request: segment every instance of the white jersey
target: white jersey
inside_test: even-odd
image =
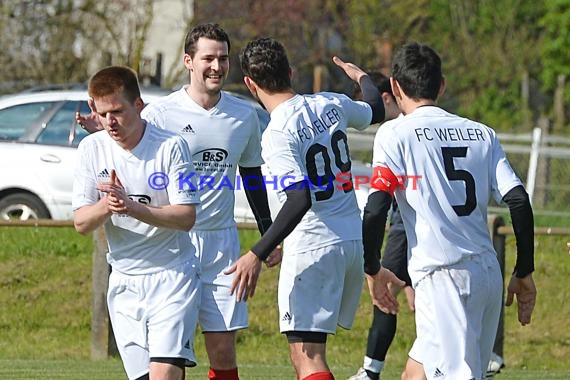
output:
[[[279,199],[283,204],[287,196],[282,190],[292,183],[309,180],[312,205],[294,230],[285,240],[285,250],[292,253],[316,249],[342,241],[361,239],[361,218],[349,173],[351,164],[347,139],[347,127],[363,129],[369,126],[372,118],[372,108],[366,103],[353,101],[345,95],[325,92],[312,95],[297,95],[276,107],[271,113],[271,120],[262,137],[262,154],[272,176],[270,180],[277,183]]]
[[[241,181],[236,184],[236,173],[238,165],[244,167],[256,167],[262,164],[260,141],[261,137],[261,126],[255,109],[245,101],[223,92],[219,101],[213,108],[206,110],[190,98],[185,87],[148,105],[143,109],[142,117],[165,129],[181,134],[187,141],[192,152],[201,203],[197,208],[197,217],[194,230],[214,230],[235,226],[234,211],[236,186],[242,186]]]
[[[123,149],[104,131],[91,134],[81,141],[78,148],[79,162],[75,172],[72,203],[74,210],[87,205],[93,205],[105,195],[96,189],[98,182],[108,182],[112,168],[131,199],[150,206],[160,206],[172,204],[198,204],[199,200],[195,187],[183,181],[178,182],[179,174],[186,178],[194,171],[188,146],[180,136],[157,128],[148,122],[142,138],[134,150],[128,151]],[[153,226],[126,215],[113,214],[104,225],[109,251],[107,259],[113,269],[126,274],[147,274],[171,268],[184,262],[195,259],[195,251],[187,232]],[[172,179],[164,189],[159,182],[152,180],[158,176]]]
[[[494,131],[485,125],[449,113],[435,106],[423,106],[406,116],[387,122],[380,127],[375,138],[373,156],[374,175],[380,177],[381,186],[389,187],[396,182],[403,183],[394,190],[406,230],[409,246],[409,273],[414,285],[424,276],[439,267],[458,263],[464,256],[494,251],[487,227],[487,205],[492,195],[498,203],[506,193],[521,183],[508,161]]]

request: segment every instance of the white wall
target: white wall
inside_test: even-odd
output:
[[[178,70],[182,68],[183,44],[184,38],[187,32],[186,26],[193,16],[193,0],[155,0],[153,21],[148,35],[145,50],[144,57],[150,59],[151,63],[151,68],[154,74],[155,62],[158,53],[162,53],[163,57],[162,64],[162,81],[172,69]]]

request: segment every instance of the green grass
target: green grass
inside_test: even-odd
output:
[[[69,228],[27,228],[1,227],[0,235],[0,379],[109,379],[124,379],[121,363],[118,359],[90,361],[91,280],[92,242],[91,237],[82,237]],[[515,309],[507,308],[504,353],[507,366],[497,379],[570,379],[570,330],[567,326],[570,313],[570,288],[566,285],[570,274],[570,259],[566,247],[567,237],[544,236],[536,238],[536,265],[535,280],[540,294],[531,326],[521,327],[516,321]],[[238,357],[242,379],[293,379],[294,375],[290,365],[285,338],[279,334],[276,301],[277,269],[263,269],[255,297],[250,300],[250,328],[238,334]],[[363,288],[361,303],[353,329],[349,331],[340,330],[337,335],[329,339],[327,356],[337,379],[345,379],[361,365],[371,313],[367,290]],[[413,315],[402,305],[396,338],[389,353],[383,379],[398,379],[414,336]],[[195,344],[199,364],[197,368],[188,370],[188,378],[206,378],[207,361],[200,334]],[[507,273],[512,269],[515,249],[513,237],[507,237]],[[258,234],[252,231],[242,231],[243,248],[251,247]]]
[[[6,360],[0,359],[0,378],[8,380],[116,380],[124,380],[125,378],[120,360],[116,359],[101,361],[71,360],[37,360],[33,361],[23,360]],[[289,380],[295,378],[293,371],[289,365],[242,364],[240,368],[240,378],[244,380],[255,379],[264,379]],[[506,368],[495,379],[500,380],[567,380],[570,372],[566,371],[545,371],[512,369]],[[334,365],[333,369],[338,380],[345,379],[356,372],[354,366],[345,366]],[[195,368],[187,370],[187,379],[206,379],[208,368],[203,364]],[[388,368],[383,371],[382,380],[399,379],[400,371],[395,368]]]

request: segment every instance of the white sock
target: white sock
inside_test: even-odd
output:
[[[376,373],[380,373],[382,370],[384,366],[384,361],[380,361],[375,359],[373,359],[367,356],[364,357],[363,368],[366,370]]]

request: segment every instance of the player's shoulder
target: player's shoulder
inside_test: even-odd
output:
[[[465,128],[469,128],[481,130],[490,140],[497,140],[496,131],[491,127],[487,125],[482,122],[478,121],[462,116],[454,114],[449,114],[461,121]]]
[[[257,112],[255,108],[257,106],[255,100],[244,95],[226,91],[221,91],[221,98],[216,107],[225,113],[241,119],[247,120],[247,119],[255,116],[257,119]]]
[[[155,113],[162,113],[167,111],[172,108],[180,106],[181,100],[181,93],[182,89],[171,92],[171,93],[164,96],[156,98],[151,101],[143,108],[142,115],[145,115]]]
[[[321,102],[327,102],[340,103],[348,101],[350,102],[354,102],[348,95],[340,93],[335,92],[323,91],[324,92],[319,92],[314,94],[306,95],[304,96],[307,96]]]
[[[399,125],[404,121],[404,116],[401,112],[398,116],[392,119],[384,121],[381,125],[380,128],[384,128],[391,129],[395,128]]]
[[[250,113],[255,113],[254,102],[256,102],[252,99],[249,99],[244,96],[233,93],[226,91],[222,91],[221,94],[222,98],[221,100],[224,107],[229,107],[235,111],[238,111]]]
[[[382,123],[378,128],[376,132],[376,138],[384,136],[391,135],[398,131],[398,127],[404,122],[404,116],[403,114],[399,114],[396,118],[388,120]]]
[[[317,92],[319,93],[301,95],[302,101],[297,101],[295,104],[295,112],[304,109],[307,105],[317,113],[319,113],[332,107],[336,108],[340,112],[342,113],[360,109],[359,102],[353,100],[345,94],[333,92]]]
[[[87,149],[96,145],[105,144],[112,141],[109,136],[106,130],[100,130],[90,134],[84,137],[79,143],[78,148],[83,149]]]
[[[147,121],[147,139],[146,144],[153,146],[157,151],[176,151],[188,149],[188,144],[182,135],[176,132],[169,130],[160,128],[157,126]]]
[[[146,133],[150,139],[162,141],[175,141],[179,139],[183,139],[178,133],[170,130],[161,128],[151,121],[146,121]]]

